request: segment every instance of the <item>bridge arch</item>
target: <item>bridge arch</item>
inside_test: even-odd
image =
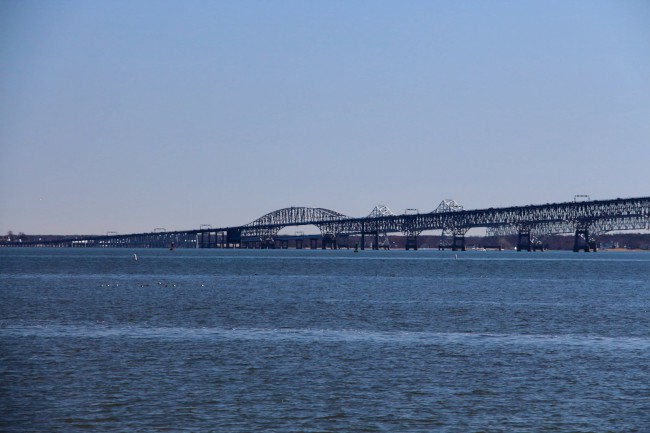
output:
[[[305,226],[312,225],[316,227],[320,230],[322,235],[331,234],[335,234],[336,222],[350,217],[329,209],[322,208],[300,207],[288,207],[271,212],[242,227],[242,235],[245,237],[258,237],[265,241],[276,237],[279,231],[286,227],[293,226]]]
[[[322,208],[300,207],[288,207],[271,212],[261,217],[246,225],[245,227],[268,226],[274,226],[309,225],[315,222],[330,221],[334,221],[351,217],[328,209]]]

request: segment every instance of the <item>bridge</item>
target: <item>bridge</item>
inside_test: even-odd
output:
[[[556,234],[570,234],[574,236],[574,251],[596,251],[596,237],[610,231],[639,230],[650,230],[650,197],[603,200],[578,200],[578,195],[573,202],[467,210],[453,200],[443,200],[436,209],[422,214],[416,209],[408,209],[402,214],[394,214],[387,206],[377,206],[365,217],[352,217],[325,208],[293,207],[276,210],[242,226],[215,228],[204,226],[194,230],[170,231],[159,229],[146,233],[122,234],[110,233],[100,236],[73,236],[54,239],[23,242],[10,241],[0,242],[0,247],[32,246],[165,248],[171,247],[216,248],[288,248],[291,242],[296,248],[303,248],[308,241],[310,248],[349,248],[351,239],[356,239],[361,248],[365,248],[367,236],[372,239],[372,248],[377,249],[386,244],[389,234],[403,234],[406,238],[405,249],[418,250],[418,238],[424,231],[441,230],[439,249],[465,250],[465,235],[472,228],[485,228],[487,236],[517,236],[517,250],[533,251],[541,247],[544,237]],[[288,227],[315,226],[321,233],[314,235],[283,235],[279,232]]]

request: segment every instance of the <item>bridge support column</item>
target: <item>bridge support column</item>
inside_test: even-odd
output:
[[[464,235],[458,235],[454,234],[453,236],[452,247],[452,251],[458,251],[458,250],[462,251],[466,251],[465,239]]]
[[[341,234],[337,236],[337,249],[345,248],[350,249],[349,239],[349,235],[347,234]]]
[[[443,228],[439,239],[438,246],[438,250],[443,251],[448,248],[451,248],[454,234],[454,229],[448,225]]]
[[[375,232],[373,238],[374,238],[373,240],[372,249],[375,250],[379,250],[379,233],[377,232]]]
[[[419,237],[416,235],[407,235],[406,238],[405,246],[405,250],[410,250],[411,248],[415,251],[417,251],[418,247],[417,238]]]
[[[226,244],[227,248],[242,248],[241,229],[229,229],[226,233]]]
[[[202,232],[197,235],[197,245],[201,248],[209,248],[210,246],[210,234],[208,233]]]
[[[573,250],[574,252],[578,252],[583,249],[585,253],[590,251],[589,230],[587,226],[579,226],[576,230],[574,241],[574,245]],[[595,250],[595,244],[594,246],[594,252]]]
[[[336,237],[335,235],[331,234],[326,234],[322,236],[322,249],[324,250],[328,248],[329,247],[333,250],[337,248]]]
[[[531,248],[530,231],[526,229],[521,229],[518,233],[518,240],[517,245],[516,247],[517,251],[523,251],[524,249],[530,252]]]

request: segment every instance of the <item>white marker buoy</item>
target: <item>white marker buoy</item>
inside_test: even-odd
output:
[[[133,255],[134,259],[134,261],[137,261],[138,259],[137,254],[134,253]]]

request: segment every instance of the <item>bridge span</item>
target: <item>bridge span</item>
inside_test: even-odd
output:
[[[135,247],[258,248],[288,248],[290,241],[297,248],[333,248],[350,247],[350,239],[356,239],[361,248],[365,247],[366,237],[371,237],[373,250],[386,243],[388,234],[403,234],[406,238],[406,249],[418,250],[418,238],[424,231],[441,230],[440,249],[465,250],[465,235],[472,228],[486,228],[488,236],[517,235],[517,249],[531,251],[540,247],[545,236],[556,234],[570,234],[574,236],[574,251],[596,251],[596,237],[606,232],[650,229],[650,197],[633,198],[589,201],[576,201],[550,204],[467,210],[452,200],[443,200],[437,208],[424,214],[412,208],[401,214],[395,214],[385,206],[377,206],[366,217],[352,217],[325,208],[293,207],[276,210],[242,226],[215,228],[202,226],[198,229],[179,231],[163,231],[159,229],[151,233],[118,234],[112,233],[102,236],[74,236],[55,239],[24,242],[0,242],[0,246]],[[282,229],[309,225],[317,227],[320,233],[316,235],[297,234],[292,236],[279,234]]]

